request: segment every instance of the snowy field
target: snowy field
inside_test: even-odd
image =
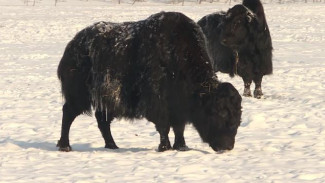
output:
[[[234,150],[220,154],[216,153],[206,144],[202,143],[197,132],[189,124],[185,132],[186,141],[191,150],[186,152],[170,151],[158,153],[159,134],[155,130],[154,125],[144,119],[135,121],[115,120],[112,125],[112,133],[120,150],[110,150],[103,148],[104,144],[94,117],[82,116],[78,117],[72,127],[70,137],[73,152],[65,153],[57,151],[56,143],[60,136],[62,99],[56,69],[66,45],[79,30],[95,22],[103,20],[116,22],[140,20],[160,11],[180,11],[195,20],[215,11],[226,10],[231,6],[223,3],[204,3],[200,5],[186,2],[184,6],[165,3],[140,2],[133,5],[126,3],[119,5],[115,2],[83,1],[71,0],[60,2],[54,8],[54,1],[44,0],[34,6],[24,6],[22,0],[0,0],[0,183],[19,183],[42,182],[46,183],[63,182],[67,183],[158,182],[162,183],[179,182],[262,183],[325,182],[325,3],[287,3],[283,4],[271,3],[264,6],[274,45],[274,74],[264,78],[263,85],[264,99],[243,98],[243,110],[242,123],[239,129]],[[227,75],[218,73],[220,79],[234,84],[239,91],[243,93],[243,83],[239,77],[232,79]],[[169,135],[173,142],[173,132]]]

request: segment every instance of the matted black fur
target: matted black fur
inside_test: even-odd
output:
[[[241,98],[237,90],[230,83],[220,83],[216,78],[209,59],[204,40],[204,36],[199,26],[183,14],[172,12],[162,12],[154,15],[142,21],[117,24],[104,22],[97,23],[79,32],[67,46],[58,68],[58,75],[61,81],[63,94],[65,101],[63,108],[63,115],[61,137],[58,143],[59,151],[70,151],[69,134],[70,127],[74,119],[82,113],[90,114],[93,107],[99,128],[105,141],[105,147],[113,149],[118,148],[113,139],[110,129],[110,124],[113,119],[123,117],[132,119],[144,117],[155,124],[156,128],[160,135],[160,144],[157,151],[163,151],[171,149],[168,134],[171,126],[175,134],[174,150],[187,150],[183,133],[186,123],[191,122],[199,133],[203,141],[208,143],[215,150],[231,150],[234,146],[236,133],[241,120]]]
[[[268,26],[266,20],[263,7],[259,0],[244,0],[242,5],[237,5],[225,12],[220,12],[208,15],[199,20],[198,23],[201,27],[207,39],[208,50],[212,58],[214,70],[227,73],[232,77],[237,74],[243,78],[245,88],[244,91],[244,96],[251,96],[250,86],[253,80],[255,84],[254,97],[259,98],[263,95],[261,85],[262,79],[264,75],[272,74],[273,69],[272,62],[272,50],[273,50],[271,38]]]

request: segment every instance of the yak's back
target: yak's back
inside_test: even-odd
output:
[[[200,82],[212,76],[213,72],[206,49],[203,34],[199,26],[193,21],[181,13],[171,12],[162,12],[153,15],[144,20],[136,22],[123,23],[115,27],[111,30],[97,36],[94,40],[90,52],[92,60],[92,81],[93,103],[94,107],[114,107],[118,109],[127,116],[132,117],[138,117],[144,114],[148,106],[159,106],[164,109],[164,101],[177,89],[169,86],[174,82],[183,82],[177,86],[180,92],[187,90],[191,91],[193,87],[193,82]]]

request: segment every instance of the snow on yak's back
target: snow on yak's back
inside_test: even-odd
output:
[[[104,22],[97,23],[79,32],[67,46],[58,68],[58,76],[61,81],[62,91],[65,101],[63,108],[62,130],[58,146],[60,151],[70,151],[69,134],[70,127],[75,118],[82,113],[91,114],[91,106],[93,107],[99,128],[105,141],[105,147],[112,149],[118,148],[113,139],[110,129],[110,124],[114,117],[139,118],[144,117],[155,124],[156,128],[160,135],[160,144],[157,151],[163,151],[171,149],[182,150],[188,150],[184,138],[184,129],[187,122],[192,123],[199,133],[203,141],[208,143],[216,151],[233,149],[238,126],[241,120],[241,98],[237,90],[230,83],[220,83],[215,77],[204,42],[204,36],[197,24],[187,17],[180,13],[170,12],[162,12],[153,15],[143,21],[123,23],[119,24]],[[168,136],[171,126],[175,134],[175,141],[172,148]]]

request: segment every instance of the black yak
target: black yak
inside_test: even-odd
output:
[[[203,33],[197,24],[181,13],[169,12],[162,12],[153,15],[142,21],[117,24],[105,22],[97,23],[79,32],[67,46],[58,68],[58,76],[61,81],[62,91],[65,101],[63,108],[63,113],[61,137],[58,143],[59,151],[70,151],[69,134],[70,127],[75,118],[82,113],[90,114],[93,107],[99,128],[105,141],[105,148],[114,149],[118,148],[111,135],[110,124],[113,119],[123,117],[131,119],[144,118],[154,123],[160,135],[160,144],[157,151],[163,151],[171,149],[182,150],[188,150],[183,134],[186,122],[192,123],[199,133],[203,141],[208,143],[215,151],[224,150],[231,150],[234,146],[236,133],[241,120],[241,97],[236,89],[230,83],[220,83],[216,78],[207,53]],[[175,140],[172,148],[168,136],[171,126],[175,134]]]
[[[254,97],[259,99],[263,96],[261,84],[263,76],[266,75],[272,74],[273,70],[272,61],[272,50],[273,50],[271,38],[268,26],[266,20],[263,7],[259,0],[244,0],[242,5],[237,5],[225,12],[220,12],[208,15],[199,20],[198,23],[201,27],[206,37],[209,53],[211,55],[214,69],[224,73],[228,73],[232,77],[236,74],[242,77],[244,84],[244,96],[252,96],[250,86],[253,80],[255,84]]]

